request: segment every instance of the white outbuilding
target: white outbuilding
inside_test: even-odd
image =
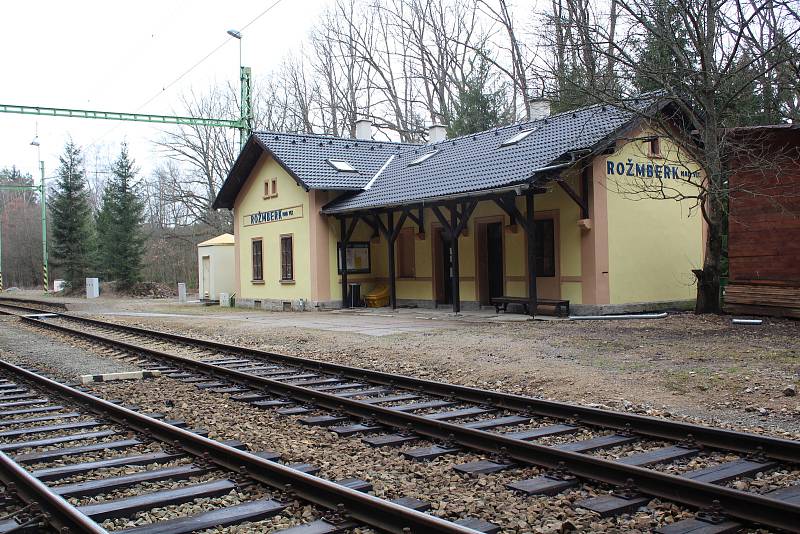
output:
[[[198,269],[199,295],[200,299],[215,300],[220,300],[220,293],[231,295],[235,292],[236,278],[234,249],[235,239],[233,235],[227,233],[197,244],[198,256]]]

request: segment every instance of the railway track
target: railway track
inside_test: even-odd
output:
[[[132,408],[104,400],[30,370],[0,360],[0,479],[27,507],[0,522],[0,532],[43,532],[48,527],[58,532],[105,533],[110,529],[127,534],[180,534],[258,521],[268,521],[257,528],[287,534],[338,532],[365,525],[387,532],[422,532],[475,533],[472,529],[419,512],[426,504],[414,499],[383,500],[365,493],[370,486],[361,480],[330,481],[313,476],[314,466],[306,464],[282,465],[271,451],[247,452],[239,442],[218,442],[204,437],[202,430],[184,428],[184,422],[167,420],[159,414],[143,414]],[[183,506],[201,498],[215,507],[191,514],[134,526],[125,526],[131,517]],[[290,517],[302,505],[315,505],[321,518],[289,528],[279,528],[282,522],[268,522],[280,514]]]
[[[73,336],[78,336],[128,353],[131,360],[202,388],[231,394],[237,399],[261,408],[302,416],[302,423],[326,426],[342,436],[358,435],[373,446],[406,446],[426,438],[431,444],[402,451],[410,459],[425,460],[467,449],[493,454],[493,459],[453,467],[466,475],[512,470],[521,465],[536,465],[550,470],[540,477],[516,481],[511,487],[523,494],[552,494],[575,486],[580,478],[614,485],[613,491],[579,504],[604,515],[626,512],[646,504],[654,496],[702,510],[696,519],[679,522],[660,529],[664,533],[737,531],[745,524],[756,524],[789,531],[800,531],[800,486],[794,486],[800,479],[800,442],[602,410],[337,365],[57,313],[49,317],[27,317],[23,321]],[[789,482],[764,494],[736,489],[738,481],[775,472],[789,473]],[[687,469],[689,458],[712,457],[701,469]],[[604,452],[623,449],[621,457],[609,458]],[[194,359],[178,355],[189,348]]]

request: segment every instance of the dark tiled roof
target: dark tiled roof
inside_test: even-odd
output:
[[[416,203],[457,194],[485,191],[519,184],[531,179],[536,170],[552,164],[572,151],[596,147],[614,136],[634,119],[634,112],[608,105],[596,105],[550,117],[546,119],[516,124],[428,145],[367,141],[312,134],[291,134],[272,132],[258,132],[251,136],[229,174],[214,203],[214,208],[232,208],[236,196],[263,152],[269,153],[300,183],[308,189],[340,190],[347,193],[322,208],[327,214],[377,207]],[[355,168],[357,172],[339,172],[329,163],[329,159],[344,160]],[[499,146],[520,132],[535,129],[532,134],[510,146]],[[434,149],[437,154],[417,165],[408,165]],[[654,100],[639,100],[635,107],[652,106]]]
[[[569,152],[593,147],[631,121],[634,113],[616,107],[597,105],[539,120],[518,124],[402,151],[387,166],[365,191],[334,200],[322,210],[327,213],[333,213],[415,202],[468,192],[478,192],[522,183],[531,178],[535,170],[549,165]],[[499,146],[518,132],[534,128],[534,132],[516,144],[504,147]],[[409,166],[410,162],[435,149],[440,152],[420,164]]]
[[[391,155],[417,145],[400,143],[369,141],[312,134],[291,134],[271,132],[256,132],[255,135],[263,146],[269,150],[274,156],[279,161],[310,189],[359,190],[363,188]],[[347,172],[337,171],[327,160],[344,160],[354,168],[357,172]]]
[[[359,191],[363,189],[386,161],[394,154],[418,146],[413,144],[352,139],[315,134],[298,134],[263,131],[252,134],[228,175],[213,204],[214,209],[232,208],[236,197],[249,176],[262,153],[267,152],[272,156],[302,185],[308,189]],[[357,172],[338,172],[328,161],[330,159],[347,161]]]

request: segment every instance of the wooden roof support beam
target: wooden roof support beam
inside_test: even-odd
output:
[[[582,197],[571,187],[569,183],[562,179],[558,177],[555,181],[579,207],[581,214],[581,218],[584,219],[588,218],[588,208],[587,199]]]
[[[497,197],[494,199],[495,203],[509,215],[512,225],[518,224],[522,227],[523,231],[528,232],[528,227],[526,217],[522,215],[516,205],[515,200],[516,196],[514,194],[501,197]]]

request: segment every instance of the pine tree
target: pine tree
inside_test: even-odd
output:
[[[88,192],[82,167],[83,162],[80,150],[72,141],[68,141],[61,157],[56,186],[49,203],[52,219],[53,244],[52,253],[53,264],[60,268],[63,276],[68,285],[72,287],[82,287],[91,268],[93,253],[94,238]]]
[[[102,206],[97,217],[98,239],[99,248],[98,255],[104,276],[108,279],[117,281],[119,288],[128,289],[140,279],[145,240],[141,228],[143,220],[144,202],[137,193],[138,183],[136,179],[137,172],[134,161],[129,156],[127,145],[123,143],[119,157],[112,166],[112,177],[106,185],[102,200]]]
[[[487,130],[509,122],[509,114],[506,107],[504,93],[502,89],[491,90],[490,85],[490,73],[488,63],[482,62],[475,66],[475,71],[459,92],[458,101],[454,102],[451,109],[445,110],[444,115],[448,125],[448,137],[455,137]]]
[[[689,74],[682,72],[673,47],[677,46],[681,51],[682,56],[688,58],[692,57],[689,47],[688,38],[678,33],[672,41],[666,42],[658,36],[649,32],[645,35],[639,54],[640,67],[634,71],[634,84],[639,93],[644,93],[668,88],[680,91],[679,87],[672,87],[677,80],[683,82],[685,76],[687,84],[691,81]],[[648,12],[654,24],[660,28],[681,28],[679,6],[666,0],[650,0]]]

